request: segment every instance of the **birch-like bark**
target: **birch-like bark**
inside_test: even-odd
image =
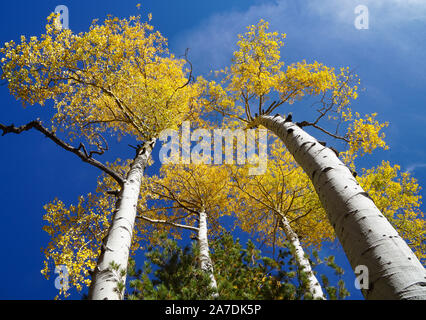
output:
[[[261,115],[257,122],[276,134],[284,143],[297,162],[304,170],[311,180],[331,223],[352,267],[356,271],[359,267],[366,266],[368,271],[368,288],[361,288],[366,299],[426,299],[426,270],[406,243],[379,210],[369,196],[360,186],[348,168],[342,163],[331,149],[323,146],[314,138],[292,122],[285,122],[283,118],[279,116],[274,117]]]
[[[198,240],[200,252],[200,268],[209,275],[210,279],[210,286],[216,293],[212,296],[217,298],[217,283],[213,271],[213,264],[210,257],[210,253],[208,241],[207,216],[206,212],[203,209],[199,214],[199,219]]]
[[[141,181],[153,149],[155,142],[154,140],[143,144],[145,145],[137,150],[137,154],[131,166],[126,179],[117,200],[116,209],[108,233],[104,239],[97,265],[92,275],[92,281],[89,293],[89,300],[122,300],[124,295],[124,290],[119,290],[120,286],[124,288],[126,280],[129,253],[132,241],[132,237],[137,211],[137,207],[140,191]]]
[[[318,280],[314,274],[310,264],[309,260],[305,255],[303,248],[300,243],[298,235],[294,231],[291,227],[286,217],[281,217],[281,227],[285,234],[289,242],[291,243],[295,250],[294,255],[297,263],[305,273],[308,279],[309,291],[311,294],[313,299],[318,300],[324,300],[326,299],[322,290],[322,288]]]

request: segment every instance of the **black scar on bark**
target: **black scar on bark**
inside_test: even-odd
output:
[[[298,151],[300,150],[305,146],[310,143],[316,144],[313,142],[308,141],[303,143],[302,143],[298,149],[297,148],[296,152],[300,152]]]
[[[373,198],[366,192],[359,192],[358,194],[366,197],[372,201],[374,202]]]
[[[307,126],[310,124],[306,121],[303,121],[301,122],[294,123],[299,127],[302,128]]]
[[[292,122],[293,120],[293,118],[292,113],[289,113],[286,118],[285,121],[286,122]]]
[[[325,173],[333,169],[332,167],[328,167],[324,169],[323,168],[322,173]]]
[[[306,153],[307,152],[317,144],[315,143],[314,141],[310,147],[306,149]]]
[[[336,148],[331,147],[328,148],[330,149],[335,153],[338,158],[340,153],[335,149]]]
[[[112,195],[116,197],[118,197],[120,193],[120,190],[110,190],[106,192],[108,195]]]

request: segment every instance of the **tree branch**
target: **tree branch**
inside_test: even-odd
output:
[[[347,143],[351,142],[347,139],[347,138],[333,134],[334,133],[329,132],[321,127],[319,127],[316,123],[306,122],[308,121],[303,121],[299,123],[296,123],[296,125],[302,128],[303,127],[311,126],[334,138],[337,139],[345,141]]]
[[[157,224],[164,224],[179,228],[185,229],[193,231],[198,232],[198,228],[186,225],[184,225],[167,221],[168,220],[162,220],[152,219],[142,215],[137,216],[138,219],[141,219],[150,223]]]
[[[101,170],[110,176],[119,183],[120,187],[124,184],[124,180],[122,176],[113,170],[107,167],[102,163],[92,158],[92,154],[97,152],[91,152],[88,154],[83,144],[82,144],[77,148],[73,147],[57,137],[54,132],[51,131],[44,127],[43,126],[40,120],[35,120],[25,125],[18,127],[13,126],[15,125],[6,126],[0,123],[0,128],[3,132],[2,136],[11,133],[19,134],[23,132],[35,129],[43,134],[52,141],[59,146],[64,149],[73,153],[79,157],[83,161],[92,165]]]

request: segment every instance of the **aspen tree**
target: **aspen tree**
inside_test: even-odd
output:
[[[84,161],[95,166],[115,179],[120,185],[118,199],[109,230],[103,242],[98,263],[94,271],[90,299],[121,299],[122,295],[115,290],[117,283],[124,282],[142,178],[157,137],[161,131],[167,128],[176,128],[189,114],[196,89],[190,83],[192,75],[185,67],[187,60],[177,58],[168,52],[166,39],[147,22],[142,22],[139,16],[121,20],[110,15],[101,25],[94,21],[88,31],[77,34],[68,29],[57,29],[55,23],[57,16],[53,14],[49,16],[45,34],[39,38],[33,36],[28,40],[22,35],[20,45],[11,40],[1,48],[1,78],[7,81],[10,93],[25,104],[42,105],[53,102],[54,115],[51,119],[51,128],[45,127],[41,121],[37,120],[20,127],[0,125],[4,133],[19,133],[35,128],[61,147],[77,155]],[[108,140],[104,136],[116,134],[119,138],[128,135],[139,142],[135,157],[124,177],[94,158],[108,150]],[[72,143],[77,139],[81,141],[78,147],[73,147]],[[61,130],[67,132],[64,138],[60,137]],[[120,277],[111,269],[113,265],[118,272]]]
[[[374,119],[374,114],[361,118],[354,116],[349,106],[350,99],[356,99],[359,82],[357,76],[350,73],[348,68],[341,68],[339,72],[318,62],[310,63],[304,61],[288,65],[286,70],[281,59],[280,49],[284,44],[285,35],[274,32],[268,32],[268,22],[260,21],[258,25],[249,26],[247,32],[239,38],[238,49],[234,54],[233,65],[217,73],[224,79],[219,83],[212,81],[205,84],[205,106],[211,110],[239,121],[248,128],[262,126],[270,130],[283,142],[287,149],[311,180],[314,187],[333,227],[354,270],[362,264],[369,269],[369,287],[362,292],[367,299],[426,299],[426,271],[411,249],[380,211],[370,197],[361,187],[348,166],[339,159],[337,152],[306,132],[304,128],[309,127],[336,139],[346,142],[351,150],[358,153],[369,153],[376,148],[384,146],[383,136],[380,132],[383,126]],[[287,111],[287,116],[277,114],[273,115],[279,107],[299,101],[305,96],[318,98],[318,117],[312,121],[301,119],[296,123]],[[352,129],[346,137],[341,136],[322,126],[320,122],[327,118],[345,123]]]
[[[285,246],[285,241],[290,242],[292,247],[295,260],[306,274],[309,292],[313,299],[326,299],[321,286],[315,275],[303,246],[314,245],[319,248],[323,241],[330,240],[334,238],[331,226],[326,220],[326,215],[316,196],[311,195],[314,190],[309,179],[297,165],[287,151],[282,147],[280,142],[275,139],[270,148],[267,171],[264,175],[250,176],[246,167],[233,169],[231,200],[227,210],[232,210],[238,218],[238,223],[243,230],[256,236],[260,242],[272,247],[275,254],[275,248]]]
[[[187,225],[198,225],[197,230],[197,240],[200,250],[199,254],[200,268],[210,275],[210,286],[216,292],[215,296],[217,296],[217,283],[214,274],[214,267],[210,255],[208,235],[222,230],[218,220],[224,213],[224,209],[228,200],[229,176],[229,172],[221,166],[213,166],[202,164],[181,165],[177,164],[174,165],[170,164],[162,167],[160,171],[161,178],[155,177],[147,180],[147,188],[154,198],[169,202],[174,206],[171,217],[167,212],[163,212],[168,218],[162,217],[160,218],[170,220]],[[208,220],[212,227],[208,229]]]

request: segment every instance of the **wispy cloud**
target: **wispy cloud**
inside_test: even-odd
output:
[[[190,58],[193,63],[197,74],[215,70],[229,64],[238,39],[237,35],[245,32],[245,27],[256,23],[261,19],[269,21],[271,30],[287,33],[286,43],[282,52],[283,60],[288,64],[305,58],[309,61],[316,60],[335,67],[346,66],[354,67],[361,78],[363,87],[367,88],[366,94],[362,94],[356,108],[362,113],[377,112],[383,121],[390,121],[391,125],[386,131],[389,144],[393,145],[395,152],[391,157],[405,162],[405,158],[399,158],[399,151],[414,148],[415,141],[426,141],[425,131],[411,123],[419,123],[423,113],[418,109],[425,105],[424,88],[426,80],[426,60],[424,56],[426,49],[426,0],[272,0],[261,4],[253,5],[244,11],[230,11],[213,15],[194,28],[183,32],[171,42],[175,52],[183,52],[188,46],[191,50]],[[354,25],[356,16],[354,8],[362,3],[369,8],[369,30],[357,30]],[[407,143],[404,133],[408,130],[417,138],[411,143]],[[424,167],[423,163],[415,163],[407,168],[411,172]],[[425,148],[416,149],[417,154],[416,158],[424,158]]]
[[[237,35],[245,32],[246,26],[257,23],[262,18],[271,22],[276,20],[280,17],[284,17],[289,5],[284,1],[273,1],[270,3],[252,6],[246,12],[233,11],[215,14],[195,28],[184,32],[173,41],[172,45],[181,51],[188,46],[191,50],[191,57],[200,67],[213,68],[217,68],[229,63],[236,45],[237,39]],[[295,8],[297,6],[291,5]]]
[[[409,173],[413,173],[417,169],[426,168],[426,163],[418,163],[416,164],[412,164],[407,167],[406,171]]]
[[[290,58],[295,60],[305,56],[309,59],[309,52],[319,59],[323,57],[338,63],[348,58],[343,51],[349,48],[351,57],[369,57],[371,61],[381,63],[383,59],[379,48],[386,48],[385,52],[389,57],[402,66],[409,60],[415,59],[426,68],[426,64],[423,59],[425,47],[425,33],[413,32],[412,28],[417,26],[416,30],[426,30],[426,0],[365,0],[361,2],[370,9],[370,30],[355,30],[354,23],[356,15],[354,11],[356,6],[361,3],[357,0],[276,0],[249,7],[246,11],[231,11],[213,15],[195,28],[181,33],[172,43],[179,53],[187,47],[191,48],[191,58],[203,72],[220,67],[229,63],[236,45],[237,35],[244,32],[246,26],[257,23],[261,18],[270,21],[271,29],[287,33]],[[420,76],[424,75],[416,65],[410,71]]]

